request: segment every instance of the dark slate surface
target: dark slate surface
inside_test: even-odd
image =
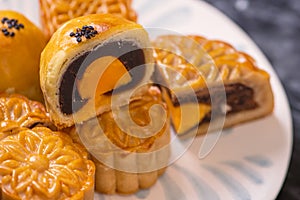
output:
[[[287,93],[292,111],[294,127],[294,142],[292,158],[287,177],[283,187],[277,199],[280,200],[289,200],[300,199],[300,0],[205,0],[209,3],[216,7],[232,19],[244,29],[262,50],[272,64],[282,82]]]

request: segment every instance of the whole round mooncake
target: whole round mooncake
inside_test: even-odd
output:
[[[71,138],[66,134],[61,132],[56,132],[44,127],[38,127],[31,129],[24,129],[17,133],[6,137],[0,141],[0,180],[3,200],[38,199],[74,199],[89,200],[93,199],[94,191],[94,179],[95,167],[93,162],[87,159],[87,152],[78,144],[73,142]]]

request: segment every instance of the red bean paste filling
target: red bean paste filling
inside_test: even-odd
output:
[[[114,92],[119,92],[131,88],[135,86],[141,81],[145,74],[145,68],[143,65],[145,64],[145,56],[143,50],[138,47],[134,42],[126,41],[114,41],[95,48],[95,50],[85,53],[77,57],[68,67],[66,71],[63,75],[60,85],[59,92],[59,103],[61,112],[67,115],[71,114],[77,111],[84,106],[88,99],[83,99],[80,95],[76,86],[76,81],[81,79],[85,71],[89,65],[97,59],[106,56],[112,56],[118,58],[121,63],[125,66],[131,77],[132,81],[127,84],[114,89]],[[143,66],[136,68],[135,70],[129,71],[137,66]],[[104,94],[109,95],[113,92],[110,91]]]
[[[254,99],[254,93],[253,89],[237,82],[236,84],[229,84],[225,86],[226,100],[222,94],[223,88],[217,87],[210,88],[209,90],[206,88],[196,91],[197,101],[203,104],[212,105],[212,101],[215,108],[214,109],[214,117],[220,116],[225,114],[224,112],[218,105],[224,105],[225,100],[228,106],[230,106],[230,110],[226,114],[227,115],[233,114],[241,111],[254,109],[258,107],[258,105]],[[184,103],[192,102],[191,97],[186,95],[176,98],[173,94],[171,98],[174,106],[179,106],[179,102]],[[200,124],[210,121],[212,116],[212,112],[208,112]],[[171,95],[169,92],[169,96]]]

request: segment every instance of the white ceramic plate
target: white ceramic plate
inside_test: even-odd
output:
[[[292,125],[290,111],[286,95],[280,82],[272,67],[263,54],[247,35],[229,19],[217,10],[206,3],[199,0],[135,0],[134,5],[139,15],[139,22],[147,28],[157,27],[171,30],[184,34],[190,33],[202,35],[209,38],[219,39],[229,42],[239,49],[248,53],[256,59],[259,66],[271,74],[271,82],[275,97],[275,109],[273,114],[263,119],[241,125],[232,129],[224,131],[210,154],[203,159],[198,159],[197,155],[203,138],[198,137],[184,155],[168,168],[166,174],[161,177],[155,186],[148,190],[143,190],[134,195],[126,196],[108,196],[97,194],[95,198],[100,200],[109,199],[163,199],[170,200],[177,199],[181,200],[202,199],[208,200],[221,199],[257,199],[266,200],[276,198],[286,175],[292,148]],[[0,9],[12,9],[23,13],[35,23],[39,25],[37,0],[26,1],[14,0],[0,0]]]

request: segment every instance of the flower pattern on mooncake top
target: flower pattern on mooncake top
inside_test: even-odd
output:
[[[53,126],[47,113],[44,106],[39,102],[30,100],[24,96],[17,94],[8,94],[4,93],[0,95],[0,139],[4,137],[4,134],[12,133],[15,130],[26,127],[27,128],[32,128],[36,126],[41,125],[53,128]]]
[[[87,153],[82,146],[76,143],[66,134],[62,132],[55,132],[45,127],[36,127],[32,129],[24,129],[19,132],[6,137],[0,141],[0,181],[2,185],[2,197],[9,199],[93,199],[94,187],[94,179],[95,167],[93,162],[87,159]]]
[[[177,84],[182,83],[183,84],[188,81],[196,82],[202,87],[205,86],[205,82],[210,83],[218,83],[222,81],[230,81],[237,80],[244,76],[247,76],[249,70],[257,72],[264,76],[268,77],[269,75],[265,71],[258,68],[254,59],[249,55],[236,49],[231,45],[225,42],[218,40],[210,40],[198,35],[181,36],[177,35],[165,35],[157,38],[153,43],[155,47],[154,57],[155,57],[158,64],[162,66],[170,66],[183,76],[185,79],[179,82],[178,79],[170,80]]]
[[[67,21],[74,18],[81,16],[92,14],[101,13],[108,13],[116,15],[127,19],[133,21],[137,21],[137,15],[135,11],[132,7],[132,0],[80,0],[39,0],[40,5],[41,19],[42,26],[46,36],[50,38],[53,33],[63,24]]]
[[[165,133],[168,126],[168,111],[162,99],[161,93],[159,89],[155,87],[150,87],[148,91],[143,95],[142,99],[135,100],[131,102],[128,107],[130,115],[134,123],[140,127],[144,127],[143,132],[140,133],[140,137],[127,133],[133,133],[135,128],[136,127],[124,126],[127,130],[123,130],[117,123],[113,113],[109,112],[104,113],[98,117],[98,122],[107,138],[115,145],[120,148],[124,150],[132,152],[141,151],[145,151],[149,150],[157,138],[161,137]],[[151,119],[149,114],[150,108],[155,105],[160,105],[167,116],[167,118],[163,126],[158,132],[154,131],[155,125],[160,124],[156,120],[161,117],[160,121],[163,121],[163,117],[162,113],[158,112],[154,113],[154,119]],[[151,123],[153,127],[149,128],[145,127]],[[122,122],[126,124],[126,120]],[[126,109],[125,107],[120,109]]]

